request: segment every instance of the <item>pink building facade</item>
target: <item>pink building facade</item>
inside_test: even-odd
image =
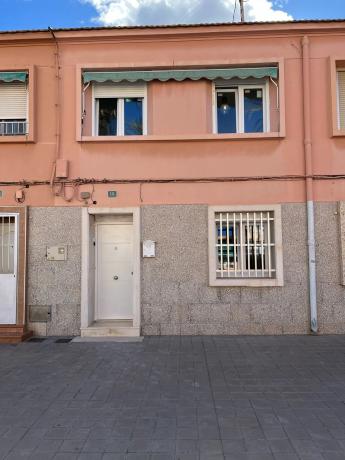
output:
[[[38,335],[124,335],[269,334],[344,333],[345,189],[345,21],[308,21],[304,22],[29,31],[0,33],[0,288],[0,334],[7,340],[21,340],[29,330]]]

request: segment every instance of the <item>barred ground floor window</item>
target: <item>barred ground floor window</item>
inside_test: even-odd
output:
[[[209,208],[209,255],[210,285],[239,286],[278,286],[283,285],[281,218],[281,210],[279,205],[272,206],[217,206]]]

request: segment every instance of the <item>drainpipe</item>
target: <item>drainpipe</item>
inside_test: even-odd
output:
[[[311,132],[310,90],[310,69],[309,46],[309,39],[307,35],[302,38],[303,74],[303,95],[304,129],[304,150],[305,162],[306,184],[307,216],[308,250],[309,282],[310,319],[310,328],[313,333],[318,333],[317,307],[316,271],[315,248],[315,233],[314,210],[313,185],[312,143]]]
[[[55,149],[55,162],[60,158],[60,135],[61,137],[60,128],[61,107],[60,106],[61,102],[60,79],[60,60],[59,45],[54,32],[52,28],[48,27],[50,33],[54,42],[55,48],[55,66],[56,88],[55,104],[56,122],[56,130],[55,134],[56,138]]]

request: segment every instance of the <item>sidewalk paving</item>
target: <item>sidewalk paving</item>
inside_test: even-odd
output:
[[[219,460],[345,460],[345,336],[284,336],[280,337],[146,337],[142,343],[56,343],[53,337],[40,343],[28,342],[16,346],[0,345],[0,459],[13,460],[121,460]]]

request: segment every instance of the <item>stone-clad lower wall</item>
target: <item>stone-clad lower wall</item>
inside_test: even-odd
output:
[[[34,307],[36,315],[41,311],[43,315],[47,307],[51,307],[51,319],[46,322],[30,322],[28,327],[38,335],[80,335],[80,307],[81,263],[81,209],[69,207],[29,208],[28,231],[27,278],[27,314],[30,315],[30,309]],[[47,261],[46,256],[46,246],[67,245],[67,261]]]
[[[317,288],[319,328],[321,333],[345,333],[345,288],[342,276],[344,270],[342,266],[345,261],[342,256],[342,249],[341,238],[344,246],[345,233],[340,231],[345,226],[344,217],[340,212],[344,207],[343,201],[339,208],[339,203],[318,203],[315,209],[316,241]]]
[[[306,222],[305,204],[287,204],[282,206],[283,253],[284,263],[284,287],[245,288],[208,287],[207,205],[143,206],[141,212],[141,239],[151,239],[156,241],[156,257],[141,260],[142,278],[141,291],[142,313],[142,331],[143,335],[154,334],[304,334],[309,332],[309,313]],[[80,335],[81,237],[81,208],[57,207],[53,208],[29,208],[27,280],[27,311],[33,307],[36,313],[47,306],[51,308],[51,319],[46,322],[32,322],[28,325],[37,335]],[[319,328],[321,333],[345,333],[345,288],[342,284],[342,258],[340,231],[340,217],[338,203],[320,203],[315,206]],[[61,262],[46,261],[46,246],[68,245],[68,260]]]
[[[143,239],[148,238],[157,241],[157,258],[143,260],[142,281],[142,321],[144,334],[263,334],[306,333],[308,329],[308,317],[306,233],[306,215],[304,205],[287,205],[282,208],[283,245],[284,253],[284,287],[243,288],[208,287],[208,259],[207,206],[196,206],[170,206],[144,207],[142,211]]]
[[[304,204],[284,204],[282,208],[283,251],[284,265],[284,287],[242,288],[208,287],[207,206],[151,206],[142,208],[142,238],[156,240],[157,257],[153,259],[143,259],[142,264],[142,326],[143,334],[294,334],[309,332],[309,315],[306,216],[306,208]],[[341,281],[339,231],[339,220],[337,203],[322,203],[316,205],[317,256],[318,282],[319,324],[321,333],[334,333],[345,332],[345,316],[344,287],[340,285]]]

